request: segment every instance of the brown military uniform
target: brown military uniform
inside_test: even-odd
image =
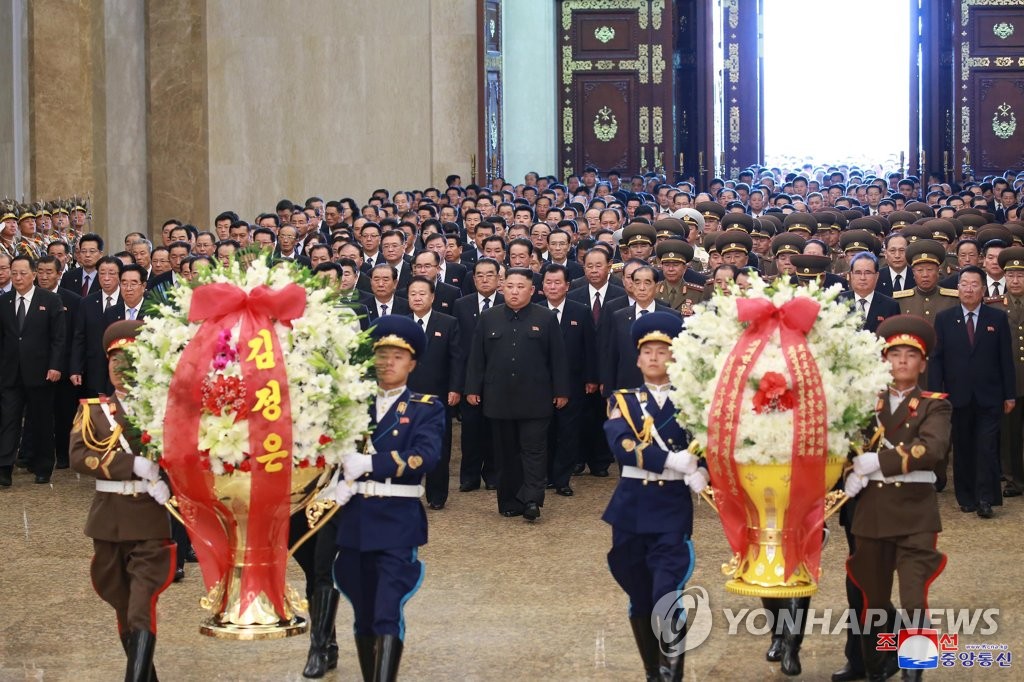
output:
[[[687,316],[692,315],[694,306],[702,301],[706,290],[714,287],[711,283],[703,287],[682,280],[677,287],[664,280],[658,284],[656,291],[656,299]]]
[[[901,314],[909,314],[916,315],[925,319],[934,326],[935,316],[940,312],[949,308],[959,305],[958,290],[938,287],[928,292],[916,288],[894,292],[893,297],[901,307]]]
[[[930,473],[949,449],[952,407],[943,394],[923,392],[915,387],[892,413],[888,393],[882,393],[876,406],[877,422],[884,430],[884,439],[877,452],[882,475],[889,481],[869,480],[857,498],[857,505],[853,517],[852,532],[856,539],[856,550],[847,563],[848,574],[864,594],[864,609],[892,609],[891,594],[894,570],[899,576],[901,607],[910,615],[926,608],[928,587],[945,565],[945,556],[936,550],[936,534],[942,530],[935,487],[931,482],[909,482],[892,479],[911,472]],[[872,424],[866,435],[870,437],[878,425]]]
[[[94,558],[90,568],[93,585],[99,596],[113,607],[116,613],[119,631],[123,636],[132,631],[156,632],[155,607],[158,596],[174,578],[176,547],[170,539],[170,526],[167,511],[150,497],[141,481],[133,473],[134,452],[139,443],[126,440],[129,450],[117,437],[109,447],[98,446],[111,439],[113,432],[107,413],[124,430],[127,426],[121,404],[117,399],[98,398],[81,401],[70,437],[69,455],[71,467],[77,472],[101,481],[123,481],[126,489],[139,483],[142,491],[129,494],[96,491],[85,527],[85,534],[94,540]]]

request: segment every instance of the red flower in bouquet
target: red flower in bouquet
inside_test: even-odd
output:
[[[241,419],[247,412],[245,383],[241,378],[232,376],[216,375],[214,379],[207,378],[202,381],[202,408],[208,413],[219,416],[226,412],[228,413],[235,412]]]
[[[787,382],[784,376],[775,372],[766,372],[763,377],[753,398],[754,411],[759,414],[766,412],[792,410],[795,405],[795,399],[792,391],[788,389]]]

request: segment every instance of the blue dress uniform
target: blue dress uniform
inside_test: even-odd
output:
[[[412,392],[403,386],[391,395],[379,395],[377,401],[392,401],[383,416],[378,418],[376,407],[372,408],[373,430],[372,470],[355,482],[355,495],[337,514],[338,548],[334,569],[335,584],[353,606],[356,643],[364,679],[372,670],[374,679],[393,679],[396,675],[405,633],[403,608],[422,583],[424,567],[417,557],[418,547],[427,543],[427,519],[420,497],[423,492],[423,478],[439,463],[445,423],[445,408],[437,397]],[[415,358],[424,345],[424,333],[411,319],[397,316],[383,316],[371,332],[376,340],[374,347],[392,345],[409,349]]]
[[[664,596],[681,592],[693,571],[694,555],[692,540],[693,508],[689,487],[682,473],[665,466],[671,454],[686,450],[691,435],[675,421],[675,406],[667,396],[668,386],[646,386],[641,388],[617,390],[609,399],[609,418],[604,427],[612,454],[622,467],[622,475],[602,519],[612,526],[612,547],[608,554],[610,572],[630,598],[629,618],[649,679],[659,679],[659,664],[669,680],[682,677],[682,654],[668,658],[661,652],[651,624],[651,616],[656,602]],[[634,322],[633,334],[639,345],[653,340],[666,342],[681,330],[682,322],[677,316],[654,312]],[[650,333],[649,328],[660,324],[671,329],[666,333]]]

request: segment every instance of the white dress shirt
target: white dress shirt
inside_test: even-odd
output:
[[[376,305],[377,309],[378,316],[382,316],[385,314],[394,314],[394,295],[387,301],[381,302],[375,298],[374,303]],[[387,306],[387,311],[385,312],[382,311],[382,306]]]
[[[478,292],[478,311],[482,313],[484,310],[484,302],[485,296],[484,296]],[[489,307],[494,307],[496,298],[497,292],[494,292],[488,297],[489,301]]]
[[[378,392],[375,403],[376,418],[377,422],[381,421],[392,406],[406,389],[406,384],[397,388],[389,390],[384,390],[378,389]]]

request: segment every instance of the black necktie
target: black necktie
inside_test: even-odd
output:
[[[894,286],[893,287],[894,291],[898,290],[902,290],[902,275],[896,275],[894,282]]]
[[[867,303],[866,299],[862,298],[858,300],[860,307],[862,316],[866,317],[867,313]]]
[[[489,309],[490,305],[490,301],[489,297],[485,297],[483,304],[482,311],[485,311]]]
[[[26,305],[24,296],[19,297],[19,304],[17,312],[17,319],[19,328],[19,332],[23,327],[27,311],[26,309]]]
[[[592,314],[595,326],[598,324],[600,318],[601,310],[601,301],[600,299],[601,295],[599,291],[595,292],[594,303],[592,309]]]
[[[969,312],[968,315],[967,325],[966,325],[969,343],[973,347],[975,339],[975,333],[974,312]]]
[[[83,273],[82,297],[88,296],[90,285],[90,278],[87,273]]]
[[[641,316],[647,314],[649,311],[645,309],[641,309],[639,313]]]
[[[1000,295],[1000,289],[999,291],[1000,286],[998,282],[994,282],[992,286],[992,296],[995,297],[999,297]]]
[[[104,313],[108,309],[113,305],[112,300],[112,296],[107,296],[106,299],[106,304],[104,307]]]
[[[424,321],[422,318],[418,320],[418,323],[421,328],[425,328]]]
[[[381,304],[381,316],[386,316],[388,307],[386,304]]]

